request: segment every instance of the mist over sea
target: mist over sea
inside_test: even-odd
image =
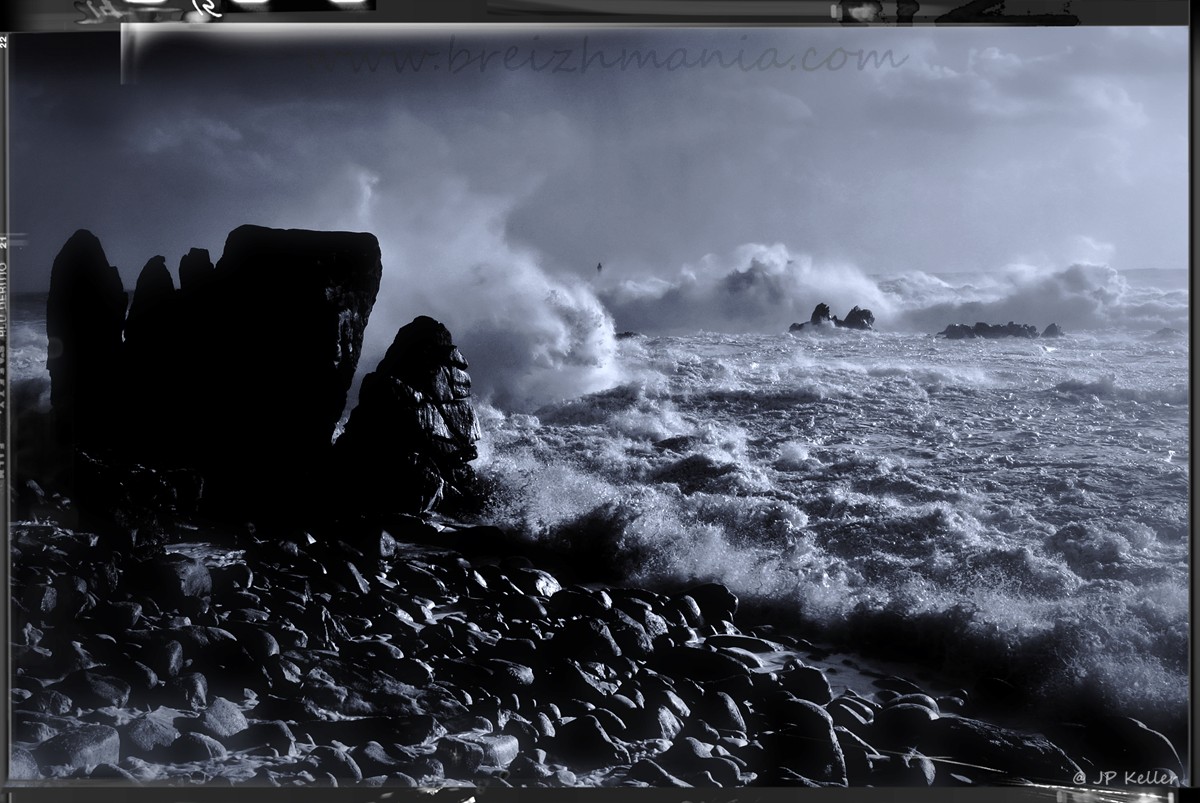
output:
[[[509,274],[454,277],[401,299],[396,278],[377,302],[359,375],[373,368],[415,294],[450,328],[471,364],[484,434],[477,469],[499,489],[486,519],[534,540],[574,544],[599,575],[652,586],[713,578],[751,603],[771,603],[782,623],[829,643],[901,658],[951,681],[988,675],[1012,679],[1049,703],[1067,707],[1098,699],[1131,716],[1178,724],[1186,716],[1188,612],[1188,299],[1186,271],[1129,271],[1082,264],[1051,271],[1020,268],[989,274],[866,276],[852,270],[822,270],[779,247],[754,246],[737,255],[735,267],[700,263],[671,281],[640,282],[601,276],[591,283],[549,276],[532,266]],[[44,296],[15,297],[9,365],[17,405],[48,404]],[[932,335],[948,324],[1011,321],[1066,329],[1066,338],[948,341]],[[826,330],[788,334],[821,301],[843,316],[855,304],[874,310],[877,332]]]

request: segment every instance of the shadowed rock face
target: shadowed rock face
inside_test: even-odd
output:
[[[349,493],[365,511],[420,513],[433,507],[448,492],[456,492],[472,478],[468,462],[477,456],[475,443],[482,435],[470,401],[470,378],[466,371],[468,364],[454,344],[446,326],[423,315],[401,328],[375,371],[363,378],[358,401],[337,444],[337,457]]]
[[[98,240],[86,231],[75,234],[54,263],[47,328],[62,348],[50,361],[54,413],[75,411],[74,447],[89,450],[97,443],[96,432],[106,425],[116,436],[107,440],[117,458],[159,466],[196,468],[204,475],[207,499],[225,512],[271,509],[317,487],[316,467],[327,464],[333,431],[345,405],[361,349],[364,331],[378,291],[382,271],[378,241],[371,234],[280,230],[245,225],[229,234],[221,260],[213,268],[205,251],[193,248],[180,264],[183,287],[177,292],[162,256],[150,260],[139,278],[128,322],[124,320],[125,298],[116,269],[108,266]]]
[[[115,440],[117,429],[112,385],[121,363],[122,335],[127,299],[117,268],[109,265],[100,242],[90,231],[78,230],[70,237],[54,260],[51,273],[46,322],[49,345],[47,367],[51,377],[51,396],[58,436],[66,441],[90,448],[103,447]]]

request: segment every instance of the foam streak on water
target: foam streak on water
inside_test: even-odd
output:
[[[1007,675],[1059,700],[1091,694],[1133,712],[1181,716],[1186,701],[1188,436],[1186,344],[1141,335],[1075,335],[1059,340],[946,341],[926,335],[833,331],[818,335],[702,335],[625,340],[618,356],[626,381],[613,389],[516,415],[486,409],[483,469],[507,489],[493,515],[537,538],[609,539],[617,546],[613,569],[640,583],[716,578],[747,598],[772,599],[828,639],[911,646],[913,660],[951,671]]]

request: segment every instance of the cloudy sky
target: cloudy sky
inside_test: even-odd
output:
[[[74,229],[95,231],[129,288],[148,258],[163,253],[172,269],[193,245],[219,255],[226,234],[239,224],[373,231],[383,246],[385,271],[409,276],[454,273],[468,283],[508,272],[577,278],[611,294],[623,283],[675,282],[692,272],[739,270],[754,249],[777,249],[819,271],[879,274],[1000,270],[1011,263],[1061,268],[1078,261],[1130,269],[1187,267],[1187,31],[1181,28],[639,29],[425,29],[417,35],[386,29],[331,45],[317,34],[248,34],[217,41],[213,25],[195,34],[139,41],[136,82],[121,86],[118,41],[105,35],[14,36],[11,48],[11,224],[27,243],[12,256],[14,290],[43,289],[54,254]],[[621,55],[653,48],[672,68],[616,68]],[[708,49],[733,66],[680,66]],[[874,51],[880,58],[860,63],[858,51]],[[427,301],[416,291],[408,314]],[[480,52],[498,53],[481,69]]]

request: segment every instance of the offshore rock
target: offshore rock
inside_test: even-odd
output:
[[[862,330],[872,330],[875,319],[873,314],[870,310],[854,306],[840,325],[846,328]]]
[[[1065,334],[1061,328],[1055,323],[1051,323],[1041,334],[1041,338],[1048,338],[1061,337]]]
[[[804,330],[808,327],[823,327],[831,324],[836,327],[867,331],[873,330],[875,318],[870,310],[854,306],[844,319],[840,319],[836,316],[832,316],[829,306],[824,303],[819,303],[814,309],[809,321],[804,323],[793,323],[789,328],[790,333]]]
[[[400,329],[377,369],[363,378],[358,401],[335,448],[346,492],[365,512],[420,514],[431,510],[444,498],[467,500],[474,475],[468,463],[477,456],[476,444],[482,433],[470,401],[470,378],[466,371],[467,365],[444,324],[423,315]]]
[[[1006,337],[1037,338],[1038,334],[1036,327],[1028,324],[1018,324],[1010,321],[1006,324],[1000,325],[993,325],[978,321],[973,327],[962,324],[953,324],[948,326],[938,334],[949,339],[970,339],[974,338],[997,339]]]

